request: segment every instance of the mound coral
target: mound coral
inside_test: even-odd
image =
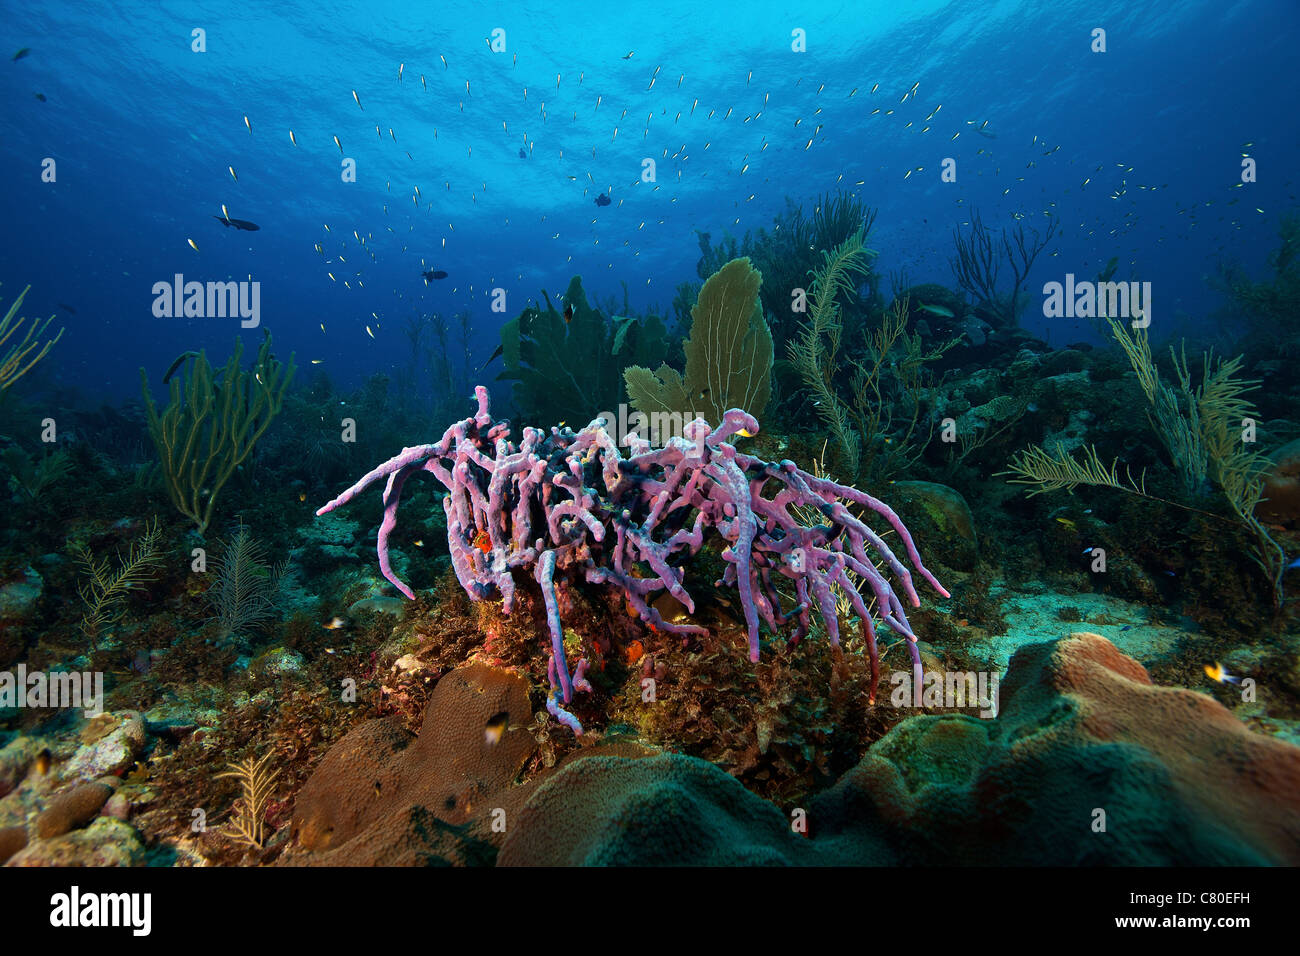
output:
[[[921,681],[921,659],[899,595],[881,569],[887,566],[913,607],[920,604],[909,570],[877,533],[848,509],[853,504],[882,516],[897,535],[913,568],[943,597],[949,594],[923,565],[907,528],[889,507],[872,496],[803,471],[790,461],[769,462],[739,452],[726,440],[738,432],[758,433],[758,422],[739,408],[727,411],[716,428],[697,418],[661,449],[633,436],[630,456],[624,459],[601,418],[581,430],[525,428],[521,445],[510,443],[508,423],[491,421],[487,388],[477,387],[478,413],[449,427],[438,443],[408,447],[318,510],[321,516],[347,503],[379,478],[387,478],[377,548],[381,572],[409,599],[414,593],[393,572],[388,551],[403,485],[411,474],[426,470],[444,485],[449,549],[458,581],[474,601],[500,592],[508,614],[516,595],[515,570],[530,570],[542,590],[551,641],[549,712],[577,734],[582,725],[560,705],[571,700],[574,689],[589,690],[584,658],[570,674],[556,590],[557,577],[616,587],[637,615],[658,631],[684,636],[708,634],[699,624],[665,621],[651,601],[665,590],[693,614],[696,605],[684,585],[684,562],[701,551],[708,531],[723,539],[724,584],[736,586],[744,613],[751,661],[760,660],[759,617],[775,632],[793,619],[793,641],[809,633],[814,602],[833,646],[840,644],[835,587],[850,598],[871,660],[873,701],[880,667],[872,613],[849,574],[867,582],[883,622],[908,638],[915,681]],[[778,578],[794,583],[794,605],[783,611]],[[796,514],[810,511],[826,521],[809,527]]]
[[[807,838],[791,834],[792,815],[756,796],[710,763],[671,753],[635,761],[606,756],[573,760],[529,795],[497,858],[498,865],[662,864],[927,865],[1079,866],[1294,865],[1300,860],[1300,836],[1295,825],[1300,804],[1300,748],[1251,731],[1213,698],[1188,689],[1154,686],[1144,668],[1098,634],[1076,633],[1061,640],[1021,648],[1008,668],[997,721],[952,714],[911,716],[872,746],[857,768],[806,804]]]

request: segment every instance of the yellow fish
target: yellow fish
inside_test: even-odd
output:
[[[1219,662],[1215,662],[1214,666],[1205,665],[1204,669],[1207,676],[1219,683],[1229,682],[1235,684],[1240,684],[1242,678],[1231,675]]]

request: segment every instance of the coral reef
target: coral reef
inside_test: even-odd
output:
[[[874,745],[857,768],[806,806],[806,838],[795,834],[799,807],[786,813],[748,792],[707,762],[669,754],[635,762],[614,758],[578,759],[536,789],[502,847],[498,863],[544,865],[693,863],[703,865],[754,863],[853,865],[1184,865],[1296,865],[1300,860],[1300,835],[1293,824],[1300,809],[1300,748],[1249,731],[1217,701],[1192,691],[1153,686],[1144,669],[1098,635],[1081,633],[1051,644],[1032,645],[1017,652],[1002,686],[1002,709],[996,722],[953,715],[912,717]]]
[[[1235,304],[1209,325],[1178,316],[1189,340],[1172,348],[1101,314],[1024,329],[1011,326],[1036,260],[1109,282],[1128,254],[1115,247],[1045,249],[1039,219],[959,228],[958,281],[934,275],[930,255],[898,261],[883,299],[877,266],[895,256],[864,205],[846,191],[788,211],[742,239],[700,237],[699,282],[665,281],[667,261],[640,254],[653,282],[619,285],[612,255],[598,297],[574,276],[562,298],[542,293],[500,331],[507,396],[474,389],[501,317],[453,310],[478,279],[433,286],[445,314],[396,289],[401,311],[375,309],[375,369],[323,348],[303,384],[263,340],[250,366],[184,353],[161,380],[169,406],[112,405],[47,357],[58,340],[51,320],[29,325],[14,303],[0,331],[0,865],[226,866],[377,864],[1299,864],[1296,742],[1300,741],[1300,605],[1278,599],[1300,580],[1300,455],[1295,309],[1300,217],[1290,216],[1262,284],[1235,273]],[[103,677],[97,704],[62,708],[10,692],[22,672]],[[995,683],[993,702],[930,692]],[[918,574],[950,599],[917,605]],[[673,299],[663,310],[636,302],[654,288]],[[413,440],[419,421],[452,427]],[[905,222],[909,249],[925,222]],[[34,426],[57,412],[58,432]]]
[[[1266,576],[1275,607],[1281,609],[1285,554],[1254,513],[1265,493],[1265,477],[1272,464],[1264,455],[1249,448],[1258,412],[1245,396],[1256,384],[1238,376],[1242,358],[1215,361],[1212,351],[1204,354],[1202,383],[1194,389],[1186,358],[1169,349],[1179,383],[1178,390],[1161,382],[1144,327],[1131,334],[1122,322],[1108,319],[1113,334],[1127,356],[1150,405],[1148,414],[1153,429],[1165,446],[1183,485],[1184,502],[1169,501],[1148,493],[1144,473],[1135,480],[1130,466],[1122,479],[1115,461],[1107,469],[1093,446],[1086,446],[1081,462],[1058,444],[1054,453],[1033,445],[1014,455],[1008,466],[1011,483],[1031,485],[1030,495],[1084,485],[1110,488],[1195,511],[1189,502],[1202,503],[1209,483],[1213,484],[1250,540],[1248,555]]]

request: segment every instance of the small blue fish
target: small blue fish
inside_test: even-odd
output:
[[[1288,569],[1293,569],[1300,568],[1300,557],[1297,557],[1289,563],[1286,567]]]
[[[1130,630],[1132,627],[1132,625],[1125,625],[1120,628],[1121,633]]]

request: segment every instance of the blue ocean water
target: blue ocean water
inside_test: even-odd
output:
[[[1258,273],[1275,244],[1279,214],[1296,199],[1294,157],[1300,149],[1293,56],[1300,10],[1293,0],[1173,3],[1064,2],[746,3],[742,9],[673,2],[642,5],[292,2],[253,6],[9,0],[2,35],[1,280],[6,301],[29,282],[28,314],[60,313],[68,331],[41,376],[112,400],[138,394],[138,366],[157,376],[182,349],[205,347],[219,361],[237,333],[256,343],[263,333],[228,319],[155,318],[153,283],[253,278],[261,283],[261,325],[304,364],[313,358],[343,387],[404,360],[403,322],[420,313],[471,310],[477,357],[488,358],[501,324],[544,288],[556,295],[576,273],[597,297],[628,293],[633,310],[669,309],[676,283],[696,278],[697,230],[719,237],[765,226],[787,207],[842,188],[880,210],[871,240],[881,272],[905,269],[910,280],[948,282],[952,230],[977,209],[993,225],[1060,219],[1058,242],[1037,265],[1030,287],[1073,273],[1091,277],[1116,255],[1119,277],[1154,283],[1154,336],[1225,333],[1210,320],[1223,299],[1206,281],[1223,255]],[[1021,322],[1056,346],[1089,337],[1085,322],[1044,320],[1032,306]],[[1258,161],[1258,181],[1239,188],[1243,152]],[[259,223],[257,233],[224,228],[227,215]],[[492,289],[506,290],[505,314],[491,311]],[[957,182],[940,181],[944,159],[956,160]],[[355,159],[356,182],[342,181],[342,160]],[[1106,30],[1106,52],[1091,51],[1095,28]],[[642,182],[644,159],[656,161],[656,183]],[[449,276],[427,285],[419,273],[435,267]],[[56,181],[42,181],[44,160],[54,160]]]

